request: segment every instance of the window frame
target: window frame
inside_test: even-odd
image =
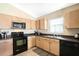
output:
[[[55,33],[60,34],[64,33],[64,17],[58,17],[58,18],[54,18],[49,20],[48,23],[49,24],[48,27],[48,31],[51,33]],[[50,29],[50,22],[51,20],[55,20],[56,19],[56,20],[60,18],[61,19],[62,18],[63,19],[63,23],[61,24],[63,24],[63,28],[62,32],[51,32]],[[60,23],[59,25],[61,25]],[[58,25],[58,24],[57,23],[57,25]]]

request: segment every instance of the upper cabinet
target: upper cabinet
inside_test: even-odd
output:
[[[33,30],[36,29],[35,22],[34,20],[21,18],[14,16],[7,15],[1,14],[0,15],[0,28],[3,29],[11,29],[12,27],[12,22],[25,23],[26,25],[26,29],[28,30],[29,29]]]
[[[48,29],[48,23],[47,25],[48,21],[45,17],[41,17],[37,19],[36,24],[36,29],[44,30]]]
[[[79,9],[75,9],[77,10],[70,11],[65,13],[64,16],[64,20],[65,18],[64,23],[66,28],[79,28]]]
[[[35,25],[35,21],[30,19],[26,19],[26,29],[30,29],[34,30],[36,28]]]
[[[40,29],[40,20],[36,20],[35,24],[36,28],[36,29]]]
[[[30,24],[32,30],[36,29],[35,25],[35,21],[33,19],[32,21],[31,19]]]
[[[31,29],[31,26],[30,21],[31,23],[30,19],[26,19],[26,29]]]
[[[6,15],[0,14],[0,28],[3,29],[10,29],[11,27],[11,20],[12,18],[10,16]]]
[[[41,17],[43,18],[40,18],[40,29],[45,30],[46,30],[48,26],[47,23],[47,19],[45,17]]]

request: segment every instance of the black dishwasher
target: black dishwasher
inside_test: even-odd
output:
[[[60,43],[60,55],[63,56],[79,56],[79,43],[72,42],[68,41],[65,41],[61,40]]]
[[[13,42],[13,55],[15,55],[19,53],[24,52],[26,49],[27,51],[27,38],[28,37],[24,38],[24,33],[22,32],[12,32]]]

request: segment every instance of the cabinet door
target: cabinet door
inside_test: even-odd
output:
[[[48,26],[47,24],[47,20],[44,16],[43,18],[40,18],[40,29],[45,30],[46,30]]]
[[[38,37],[36,37],[36,46],[40,48],[41,44],[40,46],[40,38]]]
[[[53,39],[51,39],[50,42],[50,52],[55,55],[59,55],[60,53],[59,52],[60,48],[59,47],[59,40]]]
[[[43,49],[44,49],[44,38],[40,37],[39,36],[40,40],[40,48]]]
[[[0,14],[0,28],[10,29],[11,27],[11,18],[12,20],[11,16],[5,15]]]
[[[40,37],[36,37],[36,46],[44,50],[49,51],[49,39],[47,38]]]
[[[44,41],[44,50],[49,51],[49,42],[48,38],[45,38]]]
[[[69,17],[69,13],[65,13],[64,16],[64,25],[66,28],[70,28],[71,24],[70,23]]]
[[[40,29],[44,29],[44,23],[45,25],[44,20],[44,19],[40,19]]]
[[[48,38],[46,38],[40,37],[40,48],[44,50],[49,51],[49,42]]]
[[[37,20],[35,25],[36,27],[36,29],[40,29],[40,22],[41,21]]]
[[[36,46],[35,45],[35,36],[32,36],[32,47]]]
[[[29,21],[32,23],[30,23],[31,25],[31,29],[36,29],[35,26],[35,21],[33,20]]]
[[[28,49],[29,49],[35,46],[35,37],[28,37]]]
[[[79,28],[79,9],[71,11],[70,11],[64,14],[65,22],[66,29],[67,28]]]
[[[26,21],[26,29],[31,29],[31,21],[32,20],[28,19]]]

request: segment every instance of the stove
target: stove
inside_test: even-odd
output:
[[[13,55],[14,55],[18,54],[27,50],[27,38],[24,38],[24,33],[22,32],[12,32],[11,35],[12,33],[13,41]]]

